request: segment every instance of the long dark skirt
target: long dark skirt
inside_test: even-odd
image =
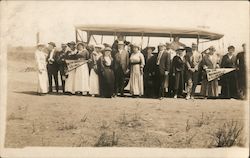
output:
[[[184,75],[182,71],[178,71],[180,72],[176,72],[175,75],[174,77],[173,75],[174,81],[174,91],[175,95],[183,95],[184,85]]]
[[[109,67],[105,67],[102,75],[102,94],[103,96],[108,98],[112,97],[112,96],[114,93],[114,85],[115,81],[114,81],[115,79],[113,70]]]
[[[227,74],[225,74],[222,78],[222,88],[221,93],[222,97],[229,98],[236,98],[237,96],[238,91],[237,84],[237,79],[236,72],[234,71],[232,72],[231,72]]]

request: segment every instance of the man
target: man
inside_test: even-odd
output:
[[[202,60],[202,56],[200,52],[199,53],[197,44],[193,43],[192,44],[192,54],[190,58],[190,67],[191,65],[190,69],[192,72],[192,88],[190,96],[192,100],[194,97],[195,91],[197,86],[199,82],[199,75],[200,77],[199,69],[200,63]]]
[[[123,41],[119,41],[118,44],[118,48],[117,52],[115,52],[114,58],[114,62],[115,80],[115,95],[117,95],[119,91],[122,97],[123,95],[124,97],[124,86],[125,76],[128,71],[129,61],[129,56],[128,52],[124,49],[124,43]]]
[[[237,54],[236,58],[237,70],[238,70],[237,73],[238,85],[239,91],[239,95],[241,99],[245,99],[246,97],[247,88],[247,84],[246,80],[247,82],[246,69],[246,44],[242,44],[243,51]]]
[[[58,81],[58,72],[57,55],[56,46],[54,42],[50,42],[48,43],[48,47],[49,53],[47,59],[47,68],[48,72],[49,86],[49,91],[51,94],[52,90],[52,78],[53,76],[54,80],[56,88],[56,90],[57,94],[59,90]]]
[[[66,77],[65,70],[67,67],[65,60],[66,55],[67,51],[67,46],[66,44],[62,44],[61,46],[62,50],[58,53],[57,58],[58,67],[60,74],[61,78],[62,88],[63,93],[65,93],[65,83]]]
[[[222,83],[221,95],[226,98],[236,98],[237,96],[237,76],[236,71],[232,71],[226,74],[221,77]],[[227,54],[223,56],[221,63],[221,68],[236,68],[236,56],[234,55],[235,49],[235,47],[233,46],[229,46],[228,48],[228,52]]]
[[[187,46],[179,41],[179,37],[177,35],[176,37],[175,35],[174,40],[171,44],[171,48],[176,51],[179,47],[185,47]]]
[[[114,59],[115,54],[118,50],[118,42],[120,41],[124,42],[124,48],[125,50],[125,45],[129,45],[131,43],[125,40],[123,35],[122,34],[118,34],[117,38],[114,42],[112,46],[112,56]]]
[[[173,59],[176,55],[176,50],[175,52],[172,48],[171,50],[171,45],[170,43],[166,43],[166,52],[170,54],[170,71],[168,77],[169,75],[168,86],[168,96],[171,97],[173,96],[174,86],[174,82],[173,82],[174,80],[172,74],[172,61]]]
[[[166,45],[162,43],[161,42],[158,46],[158,53],[156,61],[156,70],[157,82],[156,80],[157,87],[156,85],[158,92],[158,96],[160,100],[163,99],[165,91],[165,84],[165,80],[168,80],[168,76],[170,71],[170,54],[166,52]]]

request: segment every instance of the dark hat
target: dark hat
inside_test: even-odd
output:
[[[56,44],[53,42],[49,42],[48,44],[54,47],[56,47]]]
[[[188,47],[185,47],[186,52],[192,52],[192,48]]]
[[[70,42],[66,44],[69,45],[67,46],[74,45],[75,47],[76,43],[73,41]]]
[[[87,44],[83,42],[79,42],[75,45],[78,47],[78,45],[82,45],[84,48],[86,45]]]
[[[231,45],[231,46],[228,47],[228,51],[230,49],[235,49],[235,47]]]
[[[150,46],[150,45],[145,48],[147,49],[151,48],[153,52],[155,49],[155,47],[154,46]]]
[[[180,47],[176,49],[176,53],[178,51],[184,51],[185,49],[185,48],[180,46]]]

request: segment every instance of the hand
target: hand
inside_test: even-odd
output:
[[[142,75],[143,73],[143,68],[140,68],[140,71]]]
[[[175,73],[171,74],[174,76],[175,76]]]
[[[203,69],[207,70],[205,69],[209,68],[205,65],[203,67]]]
[[[42,73],[42,69],[39,69],[39,73],[41,74]]]
[[[129,69],[127,69],[125,73],[128,74],[129,73]]]
[[[195,69],[194,68],[190,68],[191,73],[192,72],[195,72]]]

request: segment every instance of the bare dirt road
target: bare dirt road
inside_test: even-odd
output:
[[[166,148],[186,147],[191,148],[196,147],[203,148],[220,146],[219,142],[222,141],[219,134],[239,131],[239,135],[232,144],[238,146],[243,146],[246,142],[246,135],[244,126],[247,107],[244,101],[238,100],[209,99],[205,100],[199,99],[193,100],[175,99],[168,98],[163,100],[154,99],[132,98],[118,98],[109,99],[78,96],[52,95],[40,96],[36,95],[36,85],[37,81],[36,74],[32,69],[34,62],[8,61],[8,77],[7,120],[5,146],[13,148],[29,146],[65,146],[69,147],[78,146],[108,146],[131,147],[168,147]]]

